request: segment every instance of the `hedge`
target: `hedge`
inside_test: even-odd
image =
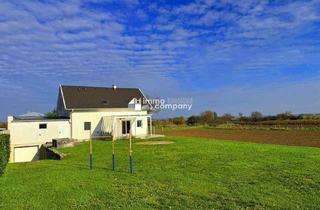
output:
[[[0,135],[0,175],[2,175],[3,174],[10,157],[10,136],[8,135]]]

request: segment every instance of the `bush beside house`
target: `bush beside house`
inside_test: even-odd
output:
[[[0,177],[4,172],[5,168],[9,160],[10,154],[10,136],[8,135],[0,135]]]

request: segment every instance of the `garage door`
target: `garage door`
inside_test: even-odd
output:
[[[26,147],[18,147],[14,148],[14,162],[28,162],[33,160],[37,160],[39,159],[38,154],[38,146],[30,146]]]

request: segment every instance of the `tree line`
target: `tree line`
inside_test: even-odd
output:
[[[291,121],[303,121],[301,120],[316,121],[318,124],[320,121],[320,115],[314,114],[293,114],[289,111],[281,113],[274,115],[264,115],[260,112],[256,111],[252,112],[249,116],[247,116],[240,112],[237,116],[231,115],[233,114],[226,113],[220,116],[216,112],[207,110],[203,112],[198,115],[193,115],[187,118],[182,116],[163,119],[154,120],[156,125],[187,125],[191,126],[202,125],[215,125],[230,122],[238,123],[243,124],[250,124],[274,121],[272,122],[286,121],[284,122]]]

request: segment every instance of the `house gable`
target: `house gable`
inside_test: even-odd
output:
[[[63,97],[62,94],[62,92],[61,85],[58,92],[57,108],[58,116],[61,117],[69,117],[70,115],[70,111],[66,110]]]

